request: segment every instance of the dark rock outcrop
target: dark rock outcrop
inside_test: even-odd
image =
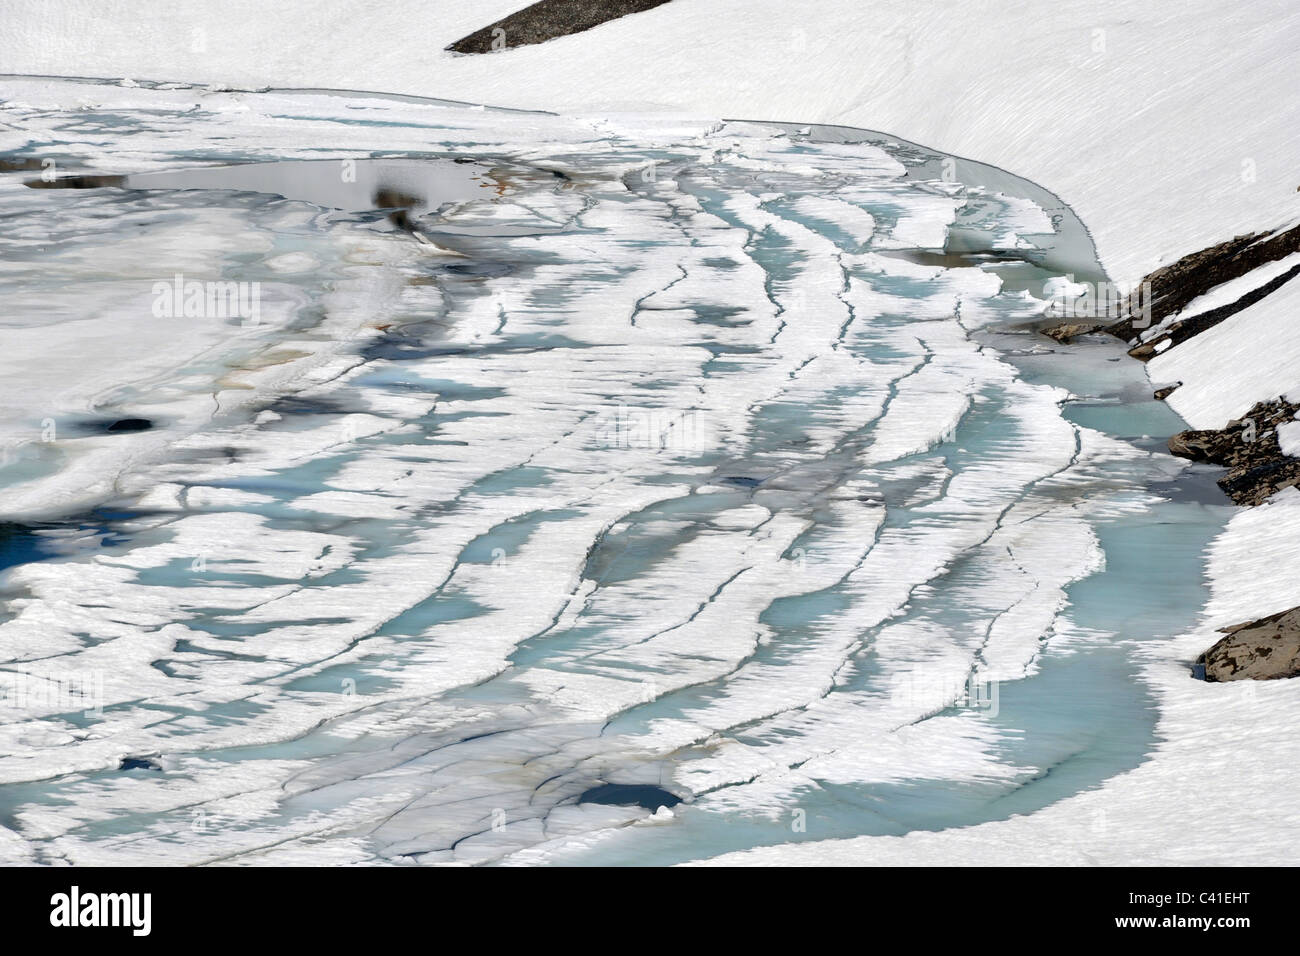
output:
[[[1247,274],[1260,266],[1300,251],[1300,225],[1287,230],[1247,234],[1187,255],[1148,274],[1138,288],[1149,288],[1145,301],[1149,308],[1150,325],[1156,325],[1185,308],[1190,302],[1219,285]],[[1234,302],[1184,321],[1172,323],[1170,328],[1143,344],[1136,341],[1146,327],[1144,314],[1140,324],[1132,316],[1138,313],[1131,298],[1126,307],[1127,317],[1106,327],[1108,332],[1135,346],[1131,354],[1144,360],[1154,357],[1156,343],[1168,339],[1175,345],[1219,323],[1264,297],[1300,273],[1298,266]]]
[[[1172,454],[1194,461],[1220,465],[1228,468],[1228,474],[1218,480],[1219,486],[1239,505],[1258,505],[1277,490],[1300,483],[1300,460],[1282,454],[1277,435],[1277,426],[1294,419],[1300,404],[1280,399],[1257,403],[1240,419],[1229,422],[1222,430],[1190,430],[1178,433],[1169,439],[1168,446]]]
[[[540,43],[559,37],[585,31],[605,22],[660,6],[670,0],[541,0],[455,42],[446,48],[457,53],[476,54]]]
[[[1300,606],[1257,620],[1220,630],[1226,636],[1197,658],[1197,674],[1208,681],[1216,682],[1248,679],[1265,680],[1300,676]]]
[[[1158,334],[1130,349],[1129,355],[1146,362],[1159,353],[1156,347],[1167,339],[1172,347],[1216,325],[1267,296],[1300,274],[1300,264],[1247,293],[1235,301],[1180,321],[1175,321]]]

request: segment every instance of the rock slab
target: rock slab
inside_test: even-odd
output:
[[[1226,636],[1198,657],[1196,662],[1206,681],[1217,682],[1248,679],[1263,680],[1295,677],[1300,674],[1300,606],[1258,620],[1223,629]]]

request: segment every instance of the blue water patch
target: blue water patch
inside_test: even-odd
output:
[[[0,572],[18,565],[40,560],[49,554],[42,546],[42,539],[34,527],[10,522],[0,523]]]

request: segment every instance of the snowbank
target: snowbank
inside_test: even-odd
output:
[[[1147,364],[1152,381],[1185,383],[1166,398],[1169,403],[1193,428],[1219,428],[1248,411],[1257,402],[1271,400],[1294,390],[1300,383],[1297,362],[1300,343],[1296,318],[1300,308],[1300,282],[1292,280],[1265,298],[1223,322],[1157,356]]]

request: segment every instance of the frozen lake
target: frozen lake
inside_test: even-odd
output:
[[[955,827],[1032,812],[1139,765],[1156,744],[1154,697],[1138,675],[1145,644],[1184,632],[1205,604],[1201,553],[1229,515],[1162,446],[1181,425],[1116,341],[1061,347],[1033,331],[1054,277],[1101,278],[1085,228],[1048,193],[1009,174],[868,131],[650,116],[588,121],[430,102],[300,93],[206,94],[102,87],[94,111],[49,110],[21,81],[6,81],[8,156],[57,157],[53,177],[101,172],[126,178],[92,188],[29,188],[49,164],[0,174],[0,290],[11,308],[0,333],[5,556],[0,654],[10,693],[0,704],[0,854],[79,863],[449,862],[676,863],[782,842]],[[233,309],[187,308],[187,283],[241,283]]]

